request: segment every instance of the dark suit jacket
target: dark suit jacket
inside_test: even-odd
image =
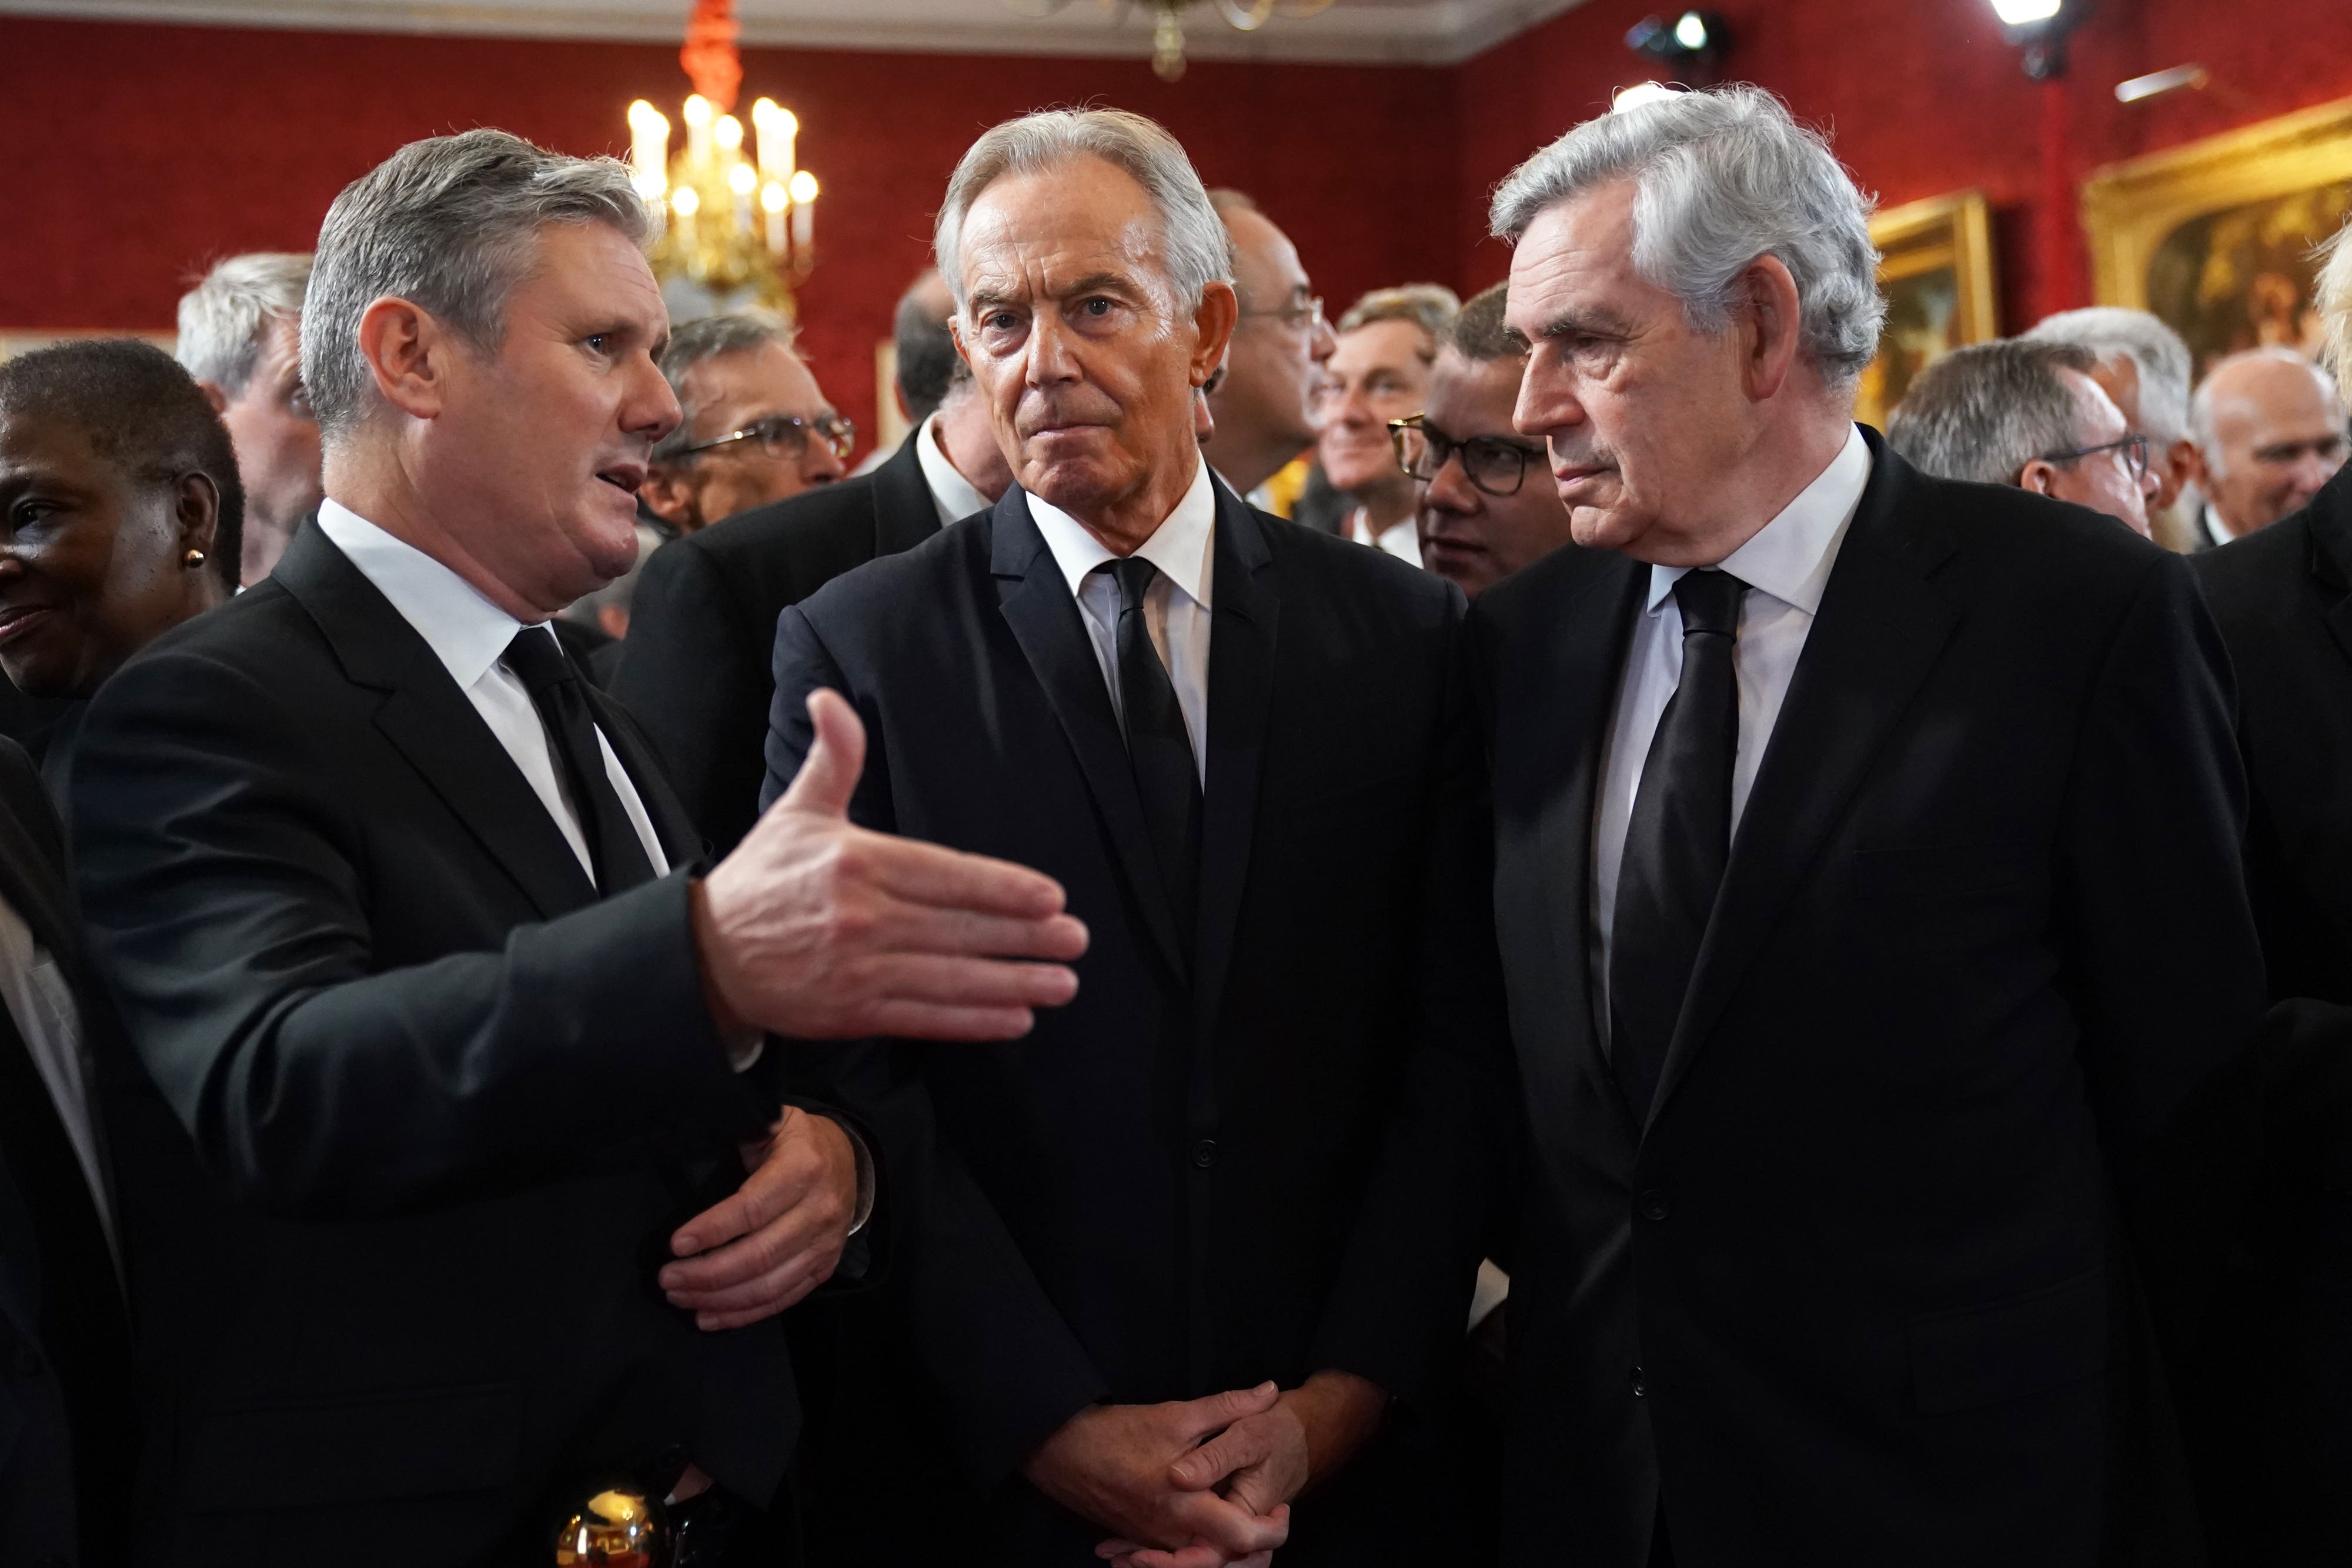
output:
[[[647,559],[633,598],[630,627],[609,690],[639,716],[691,817],[719,854],[738,843],[757,818],[772,683],[771,665],[778,614],[834,578],[871,559],[911,548],[939,531],[938,513],[911,439],[870,475],[835,483],[737,516],[665,545]]]
[[[131,1338],[121,1287],[89,1188],[47,1089],[8,1009],[0,1007],[0,1559],[11,1563],[127,1563],[136,1428]],[[84,966],[56,820],[26,755],[12,742],[0,740],[0,896],[57,964],[73,993],[88,1062],[116,1045],[106,996]],[[85,1081],[104,1155],[103,1079],[94,1069]]]
[[[2274,998],[2306,997],[2352,1004],[2352,467],[2336,476],[2306,508],[2253,534],[2191,559],[2234,668],[2239,695],[2238,732],[2249,779],[2248,872]]]
[[[2189,1338],[2221,1253],[2219,1219],[2246,1178],[2253,1105],[2243,1059],[2258,1019],[2260,966],[2236,853],[2244,786],[2230,737],[2227,670],[2184,564],[2100,517],[2016,492],[1927,478],[1871,436],[1875,463],[1757,777],[1647,1125],[1635,1125],[1595,1030],[1587,944],[1599,759],[1649,568],[1615,553],[1563,549],[1482,595],[1471,617],[1494,771],[1499,930],[1534,1145],[1516,1247],[1508,1331],[1514,1393],[1505,1562],[1638,1568],[1661,1493],[1678,1563],[2092,1564],[2110,1524],[2158,1531],[2162,1508],[2110,1519],[2105,1493],[2161,1441],[2125,1420],[2151,1384],[2133,1347],[2144,1294],[2168,1344]]]
[[[709,1023],[689,928],[686,871],[601,902],[550,815],[425,642],[314,525],[301,530],[268,581],[158,640],[94,698],[72,757],[74,842],[91,945],[142,1058],[210,1178],[140,1183],[140,1290],[154,1396],[142,1543],[151,1560],[183,1565],[478,1561],[502,1542],[543,1563],[549,1506],[589,1478],[680,1445],[733,1491],[764,1500],[783,1470],[796,1416],[779,1323],[712,1336],[665,1303],[650,1279],[671,1224],[741,1176],[731,1148],[773,1115],[768,1086],[733,1073]],[[592,694],[599,724],[629,770],[675,865],[694,861],[699,842],[625,713]]]
[[[785,613],[779,627],[769,795],[795,771],[809,742],[805,694],[826,685],[856,704],[870,739],[854,815],[866,823],[1039,867],[1060,881],[1092,935],[1077,997],[1015,1045],[914,1050],[864,1065],[881,1084],[837,1091],[867,1097],[907,1202],[887,1309],[929,1386],[894,1457],[945,1437],[963,1479],[894,1469],[900,1511],[993,1493],[987,1560],[1026,1567],[1089,1562],[1100,1533],[1008,1479],[1028,1451],[1088,1404],[1160,1402],[1344,1367],[1419,1406],[1457,1360],[1486,1213],[1513,1113],[1486,904],[1479,774],[1460,656],[1460,592],[1378,554],[1253,513],[1219,484],[1198,926],[1178,933],[1147,840],[1125,746],[1076,603],[1019,491],[912,550],[858,570]],[[1348,1497],[1343,1485],[1305,1502],[1286,1563],[1425,1561],[1370,1525],[1384,1498]]]

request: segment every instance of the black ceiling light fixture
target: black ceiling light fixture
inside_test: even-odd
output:
[[[1989,0],[2008,41],[2023,48],[2022,67],[2027,77],[2037,81],[2053,80],[2065,74],[2067,39],[2089,10],[2090,0]]]
[[[1664,68],[1674,80],[1691,86],[1710,86],[1718,77],[1722,62],[1731,45],[1731,33],[1723,16],[1711,11],[1689,10],[1672,16],[1649,16],[1628,31],[1625,39],[1628,48]]]

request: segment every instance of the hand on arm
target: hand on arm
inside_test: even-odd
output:
[[[1217,1552],[1217,1563],[1269,1553],[1287,1539],[1287,1510],[1279,1505],[1262,1516],[1205,1488],[1186,1490],[1173,1483],[1171,1467],[1206,1437],[1276,1406],[1276,1385],[1255,1387],[1189,1401],[1150,1406],[1097,1406],[1078,1413],[1035,1450],[1024,1466],[1024,1474],[1044,1495],[1126,1539],[1168,1548],[1202,1541]]]
[[[1239,1418],[1213,1437],[1174,1460],[1168,1479],[1182,1492],[1220,1494],[1253,1516],[1265,1517],[1282,1511],[1301,1492],[1343,1465],[1377,1430],[1388,1405],[1387,1395],[1368,1380],[1346,1372],[1324,1371],[1280,1396],[1268,1409]],[[1097,1551],[1118,1568],[1223,1568],[1234,1559],[1213,1541],[1197,1538],[1179,1551],[1153,1550],[1136,1538],[1107,1541]],[[1263,1568],[1260,1558],[1242,1559],[1242,1568]]]
[[[878,1035],[999,1041],[1028,1033],[1035,1008],[1066,1004],[1076,991],[1069,964],[1086,950],[1086,928],[1063,910],[1064,893],[1053,880],[1026,868],[853,826],[846,810],[865,759],[865,730],[849,705],[833,691],[817,690],[808,699],[815,742],[790,789],[695,889],[695,928],[713,1016],[723,1037],[748,1027],[800,1039],[850,1039]]]

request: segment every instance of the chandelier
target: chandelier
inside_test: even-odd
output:
[[[696,90],[681,105],[685,146],[671,155],[671,120],[650,102],[637,99],[627,107],[633,184],[656,214],[660,228],[650,259],[663,281],[685,280],[721,301],[746,294],[789,315],[794,311],[794,289],[814,268],[814,205],[820,191],[816,178],[795,162],[799,119],[769,98],[752,104],[750,146],[742,121],[732,113],[742,78],[732,0],[696,0],[679,60]]]
[[[1187,64],[1182,14],[1203,0],[1097,0],[1101,8],[1117,22],[1136,7],[1147,9],[1155,16],[1153,69],[1163,81],[1173,83],[1184,75]],[[1276,14],[1302,17],[1328,9],[1334,0],[1207,0],[1230,26],[1244,32],[1255,32]],[[1042,19],[1063,11],[1070,0],[1003,0],[1011,10],[1032,19]]]

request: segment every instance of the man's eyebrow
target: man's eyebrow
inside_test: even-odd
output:
[[[1535,336],[1545,340],[1571,336],[1587,336],[1607,338],[1627,336],[1629,329],[1623,320],[1605,309],[1580,312],[1569,312],[1552,319],[1538,329]]]
[[[1109,290],[1123,293],[1134,293],[1135,286],[1131,279],[1117,272],[1102,270],[1083,277],[1056,291],[1056,297],[1066,298]]]

